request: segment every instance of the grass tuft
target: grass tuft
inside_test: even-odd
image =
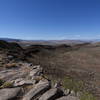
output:
[[[4,66],[9,69],[10,68],[16,68],[17,66],[17,64],[15,63],[9,63]]]
[[[84,86],[82,81],[77,81],[72,79],[68,77],[66,77],[63,81],[63,85],[65,89],[69,89],[71,91],[72,90],[76,93],[82,90]]]
[[[96,100],[96,98],[90,93],[86,92],[84,93],[80,96],[80,100]]]
[[[0,88],[9,88],[13,87],[13,83],[11,82],[5,82],[4,84],[0,86]]]

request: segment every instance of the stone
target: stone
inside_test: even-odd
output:
[[[63,94],[62,90],[61,90],[57,88],[54,88],[49,90],[40,97],[39,100],[53,100],[59,97],[63,96]]]
[[[42,81],[42,80],[33,87],[35,88],[33,88],[24,96],[22,100],[29,100],[33,99],[42,94],[49,89],[50,89],[50,82],[46,80],[47,81]]]
[[[36,76],[41,76],[42,74],[42,68],[39,66],[35,66],[37,67],[33,67],[33,68],[30,72],[29,76],[32,77],[33,81]]]
[[[64,95],[66,95],[66,96],[70,94],[70,89],[66,89],[65,91],[64,89]]]
[[[25,80],[21,78],[20,79],[16,79],[14,83],[14,86],[18,86],[29,85],[33,85],[35,83],[31,80]]]
[[[75,91],[71,90],[70,95],[72,96],[76,96],[76,95]]]
[[[37,66],[33,66],[33,69],[40,69],[40,65],[35,65]]]
[[[33,81],[37,76],[42,76],[42,72],[43,72],[42,68],[39,66],[34,66],[30,72],[29,75]]]
[[[79,100],[79,98],[78,97],[70,96],[64,96],[55,100]]]
[[[61,82],[57,82],[57,84],[56,82],[54,87],[57,88],[61,87],[62,86]]]
[[[9,88],[1,89],[0,92],[0,100],[7,100],[16,98],[21,89],[22,88],[17,87],[19,88]]]
[[[8,59],[10,60],[14,59],[14,56],[10,55],[8,55]]]

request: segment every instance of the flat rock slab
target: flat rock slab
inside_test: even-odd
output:
[[[79,98],[78,97],[70,96],[64,96],[58,99],[55,100],[79,100]]]
[[[53,100],[57,98],[62,96],[63,94],[63,93],[60,89],[54,88],[49,90],[41,96],[39,100]]]
[[[17,79],[16,79],[14,83],[14,86],[18,86],[29,85],[33,85],[35,83],[31,80],[25,80],[21,78]]]
[[[33,99],[40,95],[46,91],[50,88],[50,83],[47,81],[41,81],[35,85],[35,87],[30,90],[23,98],[23,100],[33,100],[31,99],[35,100]]]
[[[7,100],[11,99],[16,98],[16,97],[20,91],[22,89],[18,87],[19,88],[13,88],[1,89],[0,92],[0,100]]]
[[[0,77],[5,79],[13,76],[13,75],[17,74],[17,71],[15,70],[6,70],[4,71],[0,71]]]
[[[29,75],[32,77],[36,76],[40,76],[42,72],[42,68],[41,68],[37,66],[35,69],[35,66],[32,70],[32,72],[31,70]]]

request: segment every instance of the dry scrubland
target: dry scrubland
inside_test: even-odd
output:
[[[0,51],[0,70],[3,70],[1,69],[5,68],[9,69],[10,67],[9,62],[11,65],[11,69],[12,67],[16,68],[15,62],[16,63],[22,61],[22,62],[26,62],[31,63],[34,65],[41,65],[43,68],[43,72],[47,78],[51,79],[53,84],[54,82],[60,81],[62,82],[64,87],[75,91],[80,91],[84,92],[84,93],[81,98],[81,100],[95,100],[94,97],[94,95],[97,99],[98,100],[100,99],[100,60],[99,62],[100,56],[100,43],[95,43],[93,44],[87,43],[72,45],[70,45],[72,46],[63,44],[57,45],[33,45],[23,49],[18,45],[15,43],[6,44],[4,41],[0,43],[2,43],[2,47]],[[13,56],[13,60],[10,60],[6,59],[6,54],[7,56],[11,55]],[[9,59],[11,59],[10,56]],[[6,67],[5,65],[6,63]],[[3,68],[2,67],[3,65]]]
[[[26,57],[28,61],[33,62],[33,63],[42,65],[44,69],[44,72],[52,79],[62,79],[67,76],[73,78],[74,80],[83,81],[86,87],[86,90],[91,92],[97,96],[98,98],[100,91],[100,58],[100,47],[99,43],[97,44],[91,44],[77,45],[70,47],[63,46],[55,49],[47,49],[41,48],[43,49],[37,48],[36,51],[38,52],[29,51],[31,55]]]

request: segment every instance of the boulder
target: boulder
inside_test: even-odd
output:
[[[58,99],[55,100],[79,100],[79,98],[78,97],[70,96],[64,96]]]
[[[4,89],[1,89],[0,92],[0,100],[8,100],[16,98],[21,89],[22,88],[8,88]]]
[[[74,92],[73,89],[70,93],[71,96],[76,96],[75,90]]]
[[[40,65],[35,65],[37,66],[33,66],[33,69],[40,69]]]
[[[54,88],[49,90],[40,97],[39,100],[53,100],[59,97],[63,96],[63,92],[59,89],[58,88]]]
[[[11,60],[15,59],[14,58],[14,56],[10,55],[8,55],[8,59]]]
[[[33,88],[24,96],[22,100],[29,100],[33,99],[47,91],[49,88],[50,90],[50,82],[46,80],[47,81],[42,81],[42,80],[33,87],[35,88]]]
[[[25,80],[21,78],[20,79],[16,79],[14,83],[14,86],[18,86],[29,85],[33,85],[35,83],[31,80]]]
[[[64,95],[66,95],[66,96],[70,94],[70,89],[65,89],[67,90],[62,90],[64,91]]]
[[[32,70],[30,72],[29,76],[33,78],[31,79],[34,79],[36,75],[37,76],[40,76],[42,73],[42,68],[39,66],[34,66]]]

